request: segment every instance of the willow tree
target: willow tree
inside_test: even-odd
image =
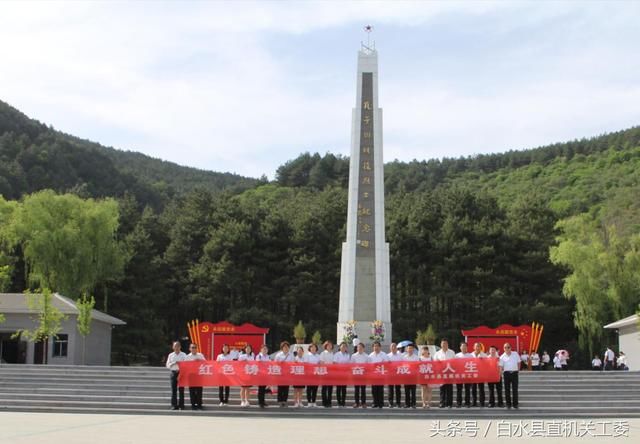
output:
[[[576,303],[574,322],[580,334],[579,341],[580,347],[592,356],[594,348],[603,346],[604,334],[603,325],[634,313],[640,299],[640,234],[623,235],[615,224],[607,223],[607,218],[595,218],[589,214],[582,214],[559,222],[556,227],[561,231],[556,247],[551,248],[551,261],[569,268],[570,274],[565,278],[563,290],[566,297],[575,299]]]
[[[12,255],[13,245],[12,238],[10,235],[11,222],[14,212],[17,207],[17,202],[7,201],[0,195],[0,291],[5,291],[9,288],[15,259]]]
[[[119,213],[117,202],[112,199],[97,200],[91,199],[84,199],[72,194],[59,195],[49,189],[26,197],[14,212],[12,219],[11,230],[15,242],[21,245],[27,267],[27,275],[31,288],[48,288],[77,300],[84,293],[92,293],[96,288],[105,286],[108,281],[121,278],[126,260],[126,253],[116,238]],[[109,304],[105,290],[103,304],[105,312]]]

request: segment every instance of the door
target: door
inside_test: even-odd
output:
[[[35,343],[34,352],[34,364],[46,364],[46,356],[43,356],[43,352],[48,349],[48,340],[43,340],[45,341],[40,341]]]

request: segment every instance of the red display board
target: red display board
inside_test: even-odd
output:
[[[217,355],[221,353],[223,344],[227,344],[232,348],[239,350],[244,348],[248,343],[252,346],[255,353],[258,353],[260,346],[266,342],[266,336],[269,332],[269,328],[263,328],[247,323],[238,326],[224,321],[219,323],[203,322],[197,322],[197,331],[198,337],[194,339],[199,345],[201,351],[205,356],[207,360],[215,360]]]
[[[473,350],[475,343],[479,342],[482,346],[484,351],[488,351],[490,346],[496,346],[500,354],[503,350],[504,343],[509,343],[515,351],[519,353],[525,350],[529,351],[530,342],[532,329],[531,325],[514,326],[507,324],[503,324],[495,328],[491,328],[487,326],[481,326],[468,330],[462,330],[462,335],[464,336],[470,350]]]

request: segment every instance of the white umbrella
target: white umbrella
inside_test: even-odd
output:
[[[569,352],[566,350],[562,349],[557,351],[556,351],[555,355],[561,355],[565,357],[565,358],[569,358]]]

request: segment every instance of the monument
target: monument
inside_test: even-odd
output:
[[[372,343],[373,337],[385,343],[391,342],[391,335],[389,245],[385,240],[383,153],[382,148],[382,110],[378,106],[378,59],[375,44],[362,43],[358,55],[356,105],[352,113],[352,127],[346,240],[342,245],[342,254],[337,341],[350,340],[354,332],[362,343]],[[377,332],[373,332],[372,325],[375,321],[378,326]],[[372,28],[368,26],[364,28],[369,34]]]

